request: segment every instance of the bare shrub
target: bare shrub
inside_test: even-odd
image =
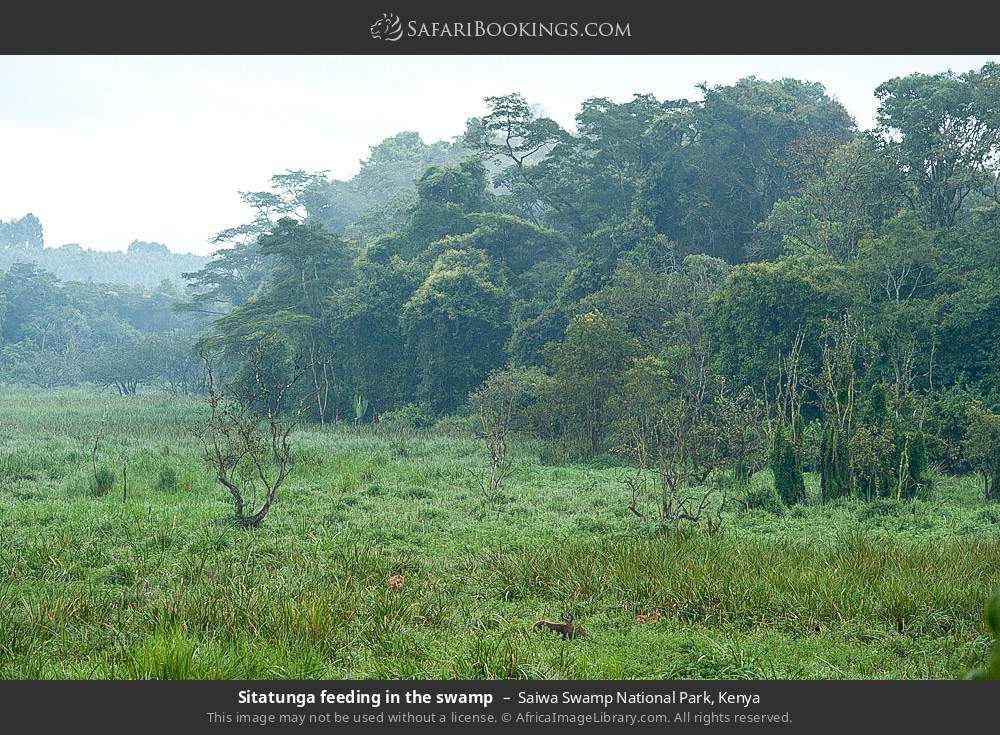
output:
[[[257,526],[269,512],[288,473],[291,457],[290,434],[300,418],[303,408],[301,401],[296,406],[289,406],[293,389],[305,371],[296,359],[288,372],[280,381],[266,368],[269,346],[267,342],[256,342],[247,348],[245,373],[239,381],[223,384],[217,379],[211,359],[204,353],[206,392],[210,415],[194,432],[202,442],[205,460],[215,471],[217,481],[229,491],[233,500],[236,525],[245,528]]]
[[[476,475],[476,481],[483,501],[498,513],[505,499],[504,487],[513,470],[509,447],[510,434],[519,426],[523,428],[531,419],[531,413],[539,399],[540,387],[546,377],[538,369],[510,368],[494,371],[470,396],[470,407],[478,416],[477,436],[485,441],[488,467]]]

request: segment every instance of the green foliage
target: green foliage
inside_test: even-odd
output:
[[[904,499],[912,499],[918,497],[928,497],[932,489],[932,479],[930,475],[925,437],[922,431],[905,432],[897,441],[897,452],[900,458],[900,465],[901,469],[896,492],[898,497]]]
[[[569,135],[550,119],[538,116],[521,94],[514,93],[503,96],[496,96],[484,98],[490,112],[482,118],[469,121],[463,143],[487,161],[497,160],[507,169],[497,179],[508,191],[515,207],[527,213],[541,204],[579,220],[579,214],[547,174],[548,167],[544,159],[562,142],[569,143]]]
[[[369,402],[366,398],[359,394],[354,396],[354,421],[356,425],[361,423],[361,422],[368,411],[369,406]]]
[[[797,193],[801,182],[817,174],[815,161],[821,161],[838,145],[850,141],[854,124],[842,106],[826,94],[822,85],[790,79],[771,82],[749,77],[730,85],[703,86],[703,102],[658,121],[657,130],[674,154],[655,161],[643,189],[658,230],[684,245],[685,251],[707,253],[733,263],[744,261],[757,223],[765,219],[776,201]],[[684,134],[694,130],[693,138]]]
[[[805,500],[805,487],[803,477],[797,461],[792,441],[786,435],[784,427],[779,426],[775,432],[771,454],[770,465],[774,480],[774,487],[784,505],[790,506]]]
[[[155,485],[155,489],[159,492],[175,492],[179,487],[179,474],[176,468],[170,464],[165,464],[160,468]]]
[[[43,230],[41,223],[35,215],[29,213],[18,219],[13,219],[9,222],[0,221],[0,251],[11,248],[21,247],[33,250],[41,250],[44,246]]]
[[[638,344],[619,324],[595,310],[573,318],[568,325],[564,341],[546,346],[545,358],[552,371],[555,384],[550,399],[562,433],[577,451],[586,456],[600,452],[613,420],[609,402],[625,380],[625,372],[638,352]]]
[[[931,394],[927,398],[928,455],[930,460],[940,464],[946,470],[952,472],[967,472],[971,469],[964,455],[963,446],[970,420],[969,411],[975,400],[974,394],[963,384],[957,384]]]
[[[901,437],[891,428],[879,423],[857,426],[851,437],[849,447],[854,475],[855,487],[859,495],[867,500],[890,496],[895,497],[901,469],[900,454],[902,447]]]
[[[398,228],[405,216],[401,211],[415,199],[416,189],[414,183],[429,166],[453,166],[469,154],[462,146],[443,141],[425,144],[416,132],[401,132],[371,147],[367,158],[362,160],[359,172],[348,181],[322,180],[302,194],[302,203],[308,213],[331,232],[341,234],[360,234],[364,236],[377,236],[389,233]]]
[[[670,405],[676,394],[676,385],[664,360],[654,357],[642,357],[634,359],[632,366],[621,375],[621,385],[609,402],[609,412],[613,415],[616,442],[624,454],[642,467],[657,462],[660,453],[670,441],[669,431],[670,419],[675,413],[676,404]]]
[[[970,678],[975,679],[1000,680],[1000,591],[992,596],[987,605],[986,612],[986,622],[994,641],[993,647],[990,658],[985,667],[976,670],[970,674]]]
[[[660,271],[676,256],[675,248],[665,236],[658,235],[651,220],[636,213],[631,213],[626,217],[602,223],[584,238],[578,247],[581,262],[567,274],[560,291],[564,300],[582,299],[588,295],[610,285],[620,266]]]
[[[749,510],[761,510],[772,515],[781,516],[786,512],[786,507],[774,483],[752,483],[747,486],[746,493],[742,500],[744,507]]]
[[[469,503],[468,470],[485,466],[480,439],[424,430],[391,434],[304,425],[296,435],[296,465],[273,521],[249,533],[216,523],[224,509],[216,493],[160,493],[154,483],[166,461],[201,487],[214,483],[189,426],[203,416],[199,400],[149,393],[112,401],[104,443],[128,454],[131,503],[75,492],[74,479],[90,472],[87,445],[109,399],[84,389],[12,390],[0,394],[0,425],[10,427],[0,458],[16,457],[18,481],[0,477],[0,498],[8,521],[0,531],[1,568],[18,570],[16,597],[0,594],[1,670],[8,678],[111,678],[144,677],[321,679],[395,676],[516,675],[589,679],[740,675],[774,678],[956,678],[985,661],[982,590],[1000,587],[996,522],[986,517],[981,490],[974,478],[943,478],[933,500],[895,503],[884,513],[860,518],[868,503],[800,504],[782,514],[743,511],[738,501],[726,513],[727,533],[666,535],[638,529],[615,487],[622,466],[537,463],[538,441],[518,439],[510,448],[518,463],[517,482],[500,522]],[[568,641],[527,634],[534,621],[568,611],[587,629],[587,638]],[[636,625],[634,617],[659,608],[663,617],[656,624]],[[402,591],[391,590],[388,578],[399,572],[406,578]],[[765,471],[754,478],[752,489],[772,487]],[[55,636],[52,625],[71,617]]]
[[[55,247],[44,247],[41,223],[31,213],[8,223],[0,221],[0,272],[11,269],[17,264],[30,264],[52,274],[60,280],[84,283],[112,283],[132,289],[155,289],[166,283],[176,289],[184,283],[184,274],[198,270],[208,263],[208,257],[191,254],[171,252],[165,245],[134,240],[125,251],[103,251],[84,248],[77,244],[66,244]]]
[[[751,483],[753,476],[767,463],[768,443],[766,425],[767,408],[750,388],[745,388],[738,393],[730,394],[723,389],[711,396],[714,400],[711,420],[715,431],[718,435],[719,460],[731,467],[734,480],[738,486],[743,487]],[[797,472],[802,473],[798,468],[798,452],[793,455]],[[703,451],[702,455],[711,454]]]
[[[875,90],[879,101],[879,125],[887,132],[896,134],[895,146],[904,162],[908,177],[919,196],[928,219],[937,226],[953,225],[967,197],[979,190],[993,185],[1000,142],[1000,124],[996,112],[1000,97],[1000,65],[990,63],[977,70],[958,75],[950,71],[937,74],[913,74],[889,80]]]
[[[435,412],[452,412],[483,379],[489,372],[503,363],[503,346],[510,333],[507,318],[510,305],[510,295],[506,279],[495,268],[484,253],[474,250],[448,250],[437,258],[429,274],[403,308],[402,319],[408,354],[412,356],[417,378],[416,397],[430,405]]]
[[[807,423],[803,419],[801,431],[797,430],[795,436],[798,443],[797,457],[802,472],[819,472],[823,430],[823,425],[817,418]],[[801,420],[801,413],[796,417]]]
[[[982,479],[985,499],[995,502],[1000,501],[1000,415],[974,404],[969,409],[970,422],[963,444],[965,458]]]
[[[47,387],[88,382],[114,387],[120,395],[133,395],[141,385],[164,382],[180,388],[193,382],[187,364],[195,330],[204,322],[204,316],[180,315],[175,310],[180,294],[167,283],[151,291],[125,286],[104,286],[91,283],[61,283],[56,277],[28,263],[17,263],[6,273],[0,271],[0,381],[41,385]]]
[[[511,430],[544,436],[551,435],[553,431],[551,409],[545,402],[551,399],[555,386],[551,377],[537,367],[511,367],[494,371],[469,396],[469,414],[476,420],[483,412],[495,416],[507,411]]]
[[[851,472],[850,455],[846,444],[846,440],[839,428],[831,422],[827,422],[823,428],[820,452],[821,495],[823,503],[850,495],[853,490],[853,480]]]
[[[127,395],[161,386],[182,394],[201,390],[193,345],[223,345],[225,378],[239,375],[246,341],[276,334],[310,369],[297,394],[320,425],[353,418],[355,395],[367,397],[372,420],[410,403],[425,403],[438,415],[456,411],[490,372],[512,365],[542,366],[573,398],[538,401],[548,409],[538,433],[555,433],[578,454],[605,451],[614,417],[605,415],[607,386],[639,356],[661,359],[682,395],[725,383],[725,394],[767,393],[792,345],[800,344],[798,375],[803,422],[830,419],[829,390],[819,390],[826,325],[847,315],[865,334],[864,370],[856,370],[858,395],[884,383],[901,403],[899,426],[865,425],[895,439],[920,425],[915,404],[960,384],[982,402],[1000,391],[1000,258],[1000,210],[990,192],[998,161],[997,65],[961,74],[909,75],[881,85],[878,130],[860,134],[841,105],[816,82],[749,78],[703,88],[700,100],[661,100],[645,93],[621,102],[600,98],[583,101],[572,130],[563,129],[519,93],[486,98],[486,115],[470,120],[462,142],[423,143],[415,132],[400,133],[375,145],[351,181],[333,181],[323,172],[290,169],[272,177],[270,189],[240,193],[255,217],[216,236],[219,252],[186,268],[190,290],[182,297],[173,286],[143,290],[93,285],[109,278],[89,271],[67,284],[25,264],[64,249],[42,248],[41,224],[32,216],[0,225],[0,265],[13,269],[0,279],[0,380],[50,386],[94,382]],[[622,364],[600,365],[590,387],[571,375],[589,369],[580,364],[563,369],[555,346],[572,343],[575,319],[600,312],[631,346]],[[927,414],[929,458],[952,471],[964,470],[962,417],[948,409]],[[818,464],[819,434],[788,426],[799,468]],[[175,259],[160,244],[137,241],[115,259],[149,265]],[[871,493],[871,457],[859,458],[855,484],[849,455],[836,485]],[[839,427],[847,454],[880,444],[859,423]]]
[[[112,490],[116,482],[117,475],[114,469],[106,465],[99,465],[91,480],[90,487],[91,494],[98,497],[105,495]]]
[[[857,257],[861,241],[875,232],[900,209],[906,194],[903,177],[890,146],[873,135],[859,135],[851,141],[831,151],[819,175],[809,180],[797,195],[776,202],[766,219],[758,227],[751,247],[755,254],[774,257],[783,253],[790,255],[825,255],[840,263],[847,263]]]
[[[867,521],[884,517],[889,516],[899,517],[904,509],[902,502],[893,497],[883,497],[873,499],[866,503],[858,512],[858,519],[861,521]]]
[[[388,432],[420,430],[430,428],[435,422],[434,413],[427,404],[408,404],[398,409],[382,414],[378,424],[380,429]]]
[[[820,359],[820,341],[824,320],[837,316],[854,297],[849,271],[823,257],[784,258],[774,263],[757,263],[733,269],[720,288],[712,294],[706,316],[706,330],[713,343],[718,369],[741,385],[774,384],[777,378],[778,356],[787,352],[800,333],[806,335],[801,358],[801,377],[805,380],[817,372]]]

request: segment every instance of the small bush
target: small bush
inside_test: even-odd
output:
[[[761,510],[776,515],[784,515],[786,508],[774,486],[769,483],[759,483],[748,489],[743,501],[745,507],[749,510]]]
[[[857,518],[862,521],[887,516],[899,516],[902,509],[902,503],[894,498],[879,498],[868,503],[858,511]]]
[[[621,458],[608,454],[597,454],[587,459],[582,465],[587,468],[596,470],[609,469],[627,466]]]
[[[986,622],[994,640],[994,644],[990,658],[986,665],[970,674],[970,678],[979,679],[996,680],[1000,679],[1000,590],[992,596],[987,605],[986,614]]]
[[[978,510],[976,514],[976,519],[980,522],[988,524],[993,524],[1000,525],[1000,509],[995,506],[988,506]]]
[[[109,466],[99,466],[91,481],[90,490],[92,495],[99,497],[104,495],[111,491],[115,484],[116,478],[116,473]]]
[[[172,465],[166,465],[160,468],[155,488],[159,492],[173,492],[177,490],[179,484],[177,471]]]
[[[477,420],[483,410],[494,413],[504,405],[509,413],[511,430],[543,437],[552,437],[554,432],[555,410],[546,397],[553,389],[553,380],[537,367],[509,367],[492,372],[469,396],[469,414]]]
[[[378,424],[380,430],[395,431],[407,431],[427,429],[433,426],[435,418],[429,406],[425,404],[408,404],[399,409],[382,414]]]

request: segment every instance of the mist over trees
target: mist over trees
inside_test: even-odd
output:
[[[458,142],[439,141],[431,144],[425,144],[415,132],[402,132],[371,147],[368,157],[361,161],[360,171],[348,181],[324,180],[306,194],[304,201],[310,215],[331,232],[339,234],[347,233],[361,237],[386,233],[399,226],[407,208],[415,199],[415,182],[427,167],[457,165],[469,152]]]
[[[6,249],[11,248],[22,248],[26,250],[38,250],[44,246],[44,237],[41,223],[33,214],[29,213],[22,217],[6,222],[0,219],[0,248]]]
[[[310,217],[332,232],[342,234],[349,232],[358,237],[385,233],[395,228],[415,198],[415,180],[430,165],[455,165],[470,153],[461,144],[444,141],[426,144],[414,132],[402,132],[372,147],[356,175],[348,180],[332,180],[324,174],[292,171],[274,177],[275,190],[264,192],[241,192],[242,199],[258,214],[258,221],[221,233],[216,241],[223,244],[248,232],[253,236],[260,234],[259,221],[275,214],[293,215],[299,207],[306,206]],[[32,263],[65,281],[124,284],[154,288],[164,281],[170,281],[183,290],[185,274],[200,271],[210,261],[208,256],[171,252],[167,246],[159,243],[134,240],[123,253],[92,250],[75,243],[46,248],[42,222],[34,215],[29,213],[7,222],[0,220],[0,270],[9,270],[14,263]]]
[[[309,418],[323,424],[351,417],[361,398],[369,421],[402,416],[415,423],[466,410],[470,394],[496,371],[526,371],[532,395],[519,398],[517,425],[554,441],[570,457],[618,451],[645,462],[655,449],[697,480],[716,467],[738,463],[742,474],[772,465],[787,503],[800,496],[802,470],[822,470],[824,498],[854,491],[908,498],[928,489],[928,458],[951,470],[993,471],[984,465],[1000,395],[1000,248],[1000,66],[962,73],[913,74],[880,85],[877,129],[860,132],[846,110],[816,82],[747,78],[730,85],[704,85],[701,100],[661,100],[645,93],[623,102],[592,98],[581,105],[574,130],[565,130],[518,94],[486,98],[488,114],[470,120],[460,141],[429,144],[406,132],[378,144],[351,181],[332,181],[322,172],[290,171],[274,176],[270,191],[241,193],[255,217],[217,235],[221,247],[204,267],[190,269],[184,294],[160,290],[109,295],[96,287],[56,283],[40,270],[15,265],[0,287],[5,380],[31,373],[29,355],[71,354],[80,338],[125,345],[132,330],[152,340],[182,328],[190,341],[218,351],[236,374],[250,345],[281,343],[263,360],[277,377],[293,354],[309,367],[296,389],[305,392]],[[39,248],[40,227],[26,218],[3,226],[0,252]],[[730,443],[738,417],[757,416],[767,438]],[[87,321],[89,330],[51,336],[39,325]],[[137,325],[130,309],[155,302],[156,323]],[[135,243],[129,256],[151,259],[164,255],[153,245]],[[114,382],[96,366],[71,378]],[[93,326],[117,313],[113,338]]]
[[[106,252],[87,249],[78,244],[66,244],[59,247],[45,247],[42,221],[30,213],[7,222],[0,220],[0,271],[8,271],[17,263],[33,264],[62,280],[99,283],[116,283],[153,288],[166,280],[183,289],[184,273],[201,269],[210,260],[205,256],[173,253],[164,244],[134,240],[124,252]]]
[[[162,384],[174,392],[190,393],[199,390],[202,382],[193,350],[196,335],[206,324],[174,310],[181,293],[168,282],[153,290],[118,285],[60,282],[55,276],[28,263],[17,263],[6,273],[0,273],[0,374],[5,382],[33,384],[49,387],[87,382],[114,388],[120,395],[134,394],[140,385]]]

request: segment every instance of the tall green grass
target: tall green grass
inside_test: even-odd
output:
[[[663,535],[634,519],[613,462],[554,466],[542,463],[547,448],[536,442],[518,443],[508,502],[500,514],[483,507],[470,475],[485,461],[477,441],[456,431],[380,434],[349,428],[297,431],[292,473],[265,525],[245,532],[230,526],[227,493],[215,484],[190,430],[202,413],[198,402],[150,394],[122,399],[69,390],[7,393],[0,398],[0,676],[34,678],[245,678],[436,677],[959,678],[986,659],[992,642],[982,620],[985,600],[1000,583],[1000,515],[969,478],[940,478],[932,501],[867,504],[852,499],[821,507],[815,477],[807,478],[808,501],[779,516],[761,510],[732,512],[722,534]],[[128,457],[129,494],[87,492],[92,473],[91,450],[103,416],[106,422],[97,460],[117,473]],[[530,630],[535,619],[572,615],[589,633],[568,642]],[[657,609],[664,615],[655,623],[637,624],[634,616]],[[406,584],[395,592],[387,581],[401,573]]]

